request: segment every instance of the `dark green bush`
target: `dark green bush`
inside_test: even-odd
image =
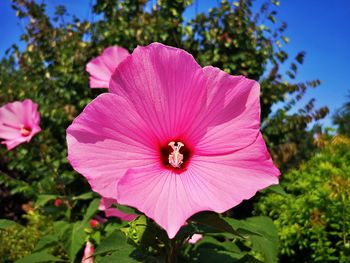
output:
[[[272,217],[279,230],[279,236],[281,244],[281,262],[349,262],[350,256],[350,139],[338,135],[332,142],[327,144],[322,151],[300,167],[283,175],[282,184],[288,195],[270,194],[262,198],[256,208],[258,212]]]
[[[346,103],[339,109],[336,112],[333,116],[333,121],[338,127],[338,132],[341,134],[348,136],[350,136],[350,94],[348,97],[349,101]]]

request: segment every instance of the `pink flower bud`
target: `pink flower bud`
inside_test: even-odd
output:
[[[94,251],[94,247],[92,243],[89,241],[87,241],[84,251],[84,255],[82,261],[82,263],[93,263],[94,261],[93,255]]]

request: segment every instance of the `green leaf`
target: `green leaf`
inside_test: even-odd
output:
[[[244,233],[248,235],[248,239],[252,242],[252,249],[263,254],[266,263],[272,263],[277,262],[278,248],[279,247],[278,236],[277,230],[272,220],[268,217],[262,216],[257,217],[252,217],[245,220],[237,220],[230,218],[225,218],[225,220],[231,224],[238,232]]]
[[[10,227],[17,226],[19,226],[19,224],[11,220],[5,219],[0,219],[0,229],[6,229]]]
[[[239,254],[241,251],[239,247],[233,242],[227,241],[223,242],[211,236],[204,236],[203,238],[194,244],[194,247],[197,248],[215,248],[218,250],[225,250],[230,252]]]
[[[52,255],[45,251],[42,252],[34,253],[26,256],[23,258],[16,261],[14,262],[17,263],[30,263],[49,262],[60,262],[64,261]]]
[[[277,229],[270,218],[261,216],[262,217],[257,217],[247,218],[247,222],[253,226],[262,236],[258,236],[254,235],[250,237],[250,239],[253,245],[253,249],[260,252],[264,255],[265,261],[267,263],[273,263],[278,261],[277,257],[278,253],[279,244],[278,235]]]
[[[202,212],[192,216],[190,220],[198,224],[207,227],[203,230],[207,233],[218,233],[227,232],[241,237],[241,236],[238,232],[234,230],[230,224],[228,223],[221,217],[218,214],[209,212]]]
[[[83,246],[86,241],[87,234],[86,234],[84,230],[88,225],[82,222],[77,222],[73,224],[72,224],[67,228],[66,229],[62,236],[63,245],[68,255],[70,260],[73,262],[76,256],[76,255]]]
[[[118,251],[114,251],[112,254],[105,256],[98,256],[95,261],[97,263],[107,263],[111,262],[126,263],[130,263],[139,262],[139,261],[131,257],[129,251],[119,250]]]
[[[273,185],[269,187],[264,190],[265,191],[271,191],[275,193],[279,194],[283,196],[288,196],[288,195],[285,191],[281,185]]]
[[[199,248],[197,251],[196,260],[192,260],[195,262],[206,263],[218,262],[223,263],[232,263],[239,262],[237,261],[245,255],[230,252],[228,251],[217,250],[212,248]]]
[[[136,210],[130,207],[117,204],[116,207],[121,211],[128,214],[136,214],[137,212]]]
[[[248,224],[243,220],[239,220],[231,218],[224,217],[223,219],[230,225],[232,226],[232,228],[236,230],[239,234],[244,236],[245,237],[249,236],[250,235],[256,235],[260,236],[261,234],[255,229],[254,229]]]
[[[104,230],[107,234],[108,235],[116,231],[120,230],[120,228],[128,224],[126,221],[122,221],[121,223],[117,222],[111,222],[113,221],[109,222],[108,222],[107,226],[106,224]]]
[[[53,223],[53,227],[54,231],[57,235],[59,239],[62,239],[64,234],[71,226],[68,222],[64,221],[57,221]]]
[[[137,247],[141,246],[142,247],[157,247],[161,243],[165,244],[169,242],[169,238],[164,229],[161,228],[145,216],[141,215],[134,219],[133,221],[129,222],[129,225],[121,228],[120,230],[124,233],[127,239],[128,243],[133,245]],[[188,233],[187,235],[182,238],[188,238]],[[181,233],[177,238],[181,238]]]
[[[246,254],[246,255],[237,261],[236,263],[265,263],[261,261],[248,254]]]
[[[131,253],[134,249],[134,247],[129,244],[128,244],[126,239],[120,231],[116,231],[110,235],[104,240],[101,243],[95,250],[94,255],[98,255],[116,251],[123,251],[127,253]]]
[[[42,195],[38,195],[37,202],[36,200],[35,206],[38,207],[43,206],[48,202],[57,198],[57,195],[54,195],[44,194]]]
[[[54,235],[46,235],[39,240],[34,249],[34,251],[40,251],[44,249],[46,249],[53,246],[57,245],[58,241],[58,237]]]
[[[94,215],[96,212],[98,208],[100,200],[99,198],[95,198],[97,199],[92,200],[84,216],[83,221],[85,223],[89,220],[90,220],[93,215],[94,217]]]
[[[89,192],[82,194],[78,196],[75,196],[71,199],[74,200],[86,200],[93,199],[95,195],[93,192]]]
[[[90,235],[90,239],[91,239],[95,241],[95,243],[100,244],[101,240],[101,232],[99,231],[95,231],[91,234]]]

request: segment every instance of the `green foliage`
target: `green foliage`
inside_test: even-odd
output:
[[[257,211],[273,218],[275,223],[279,230],[279,236],[281,243],[281,262],[349,262],[350,252],[350,150],[350,140],[345,137],[338,136],[318,154],[309,161],[302,165],[300,169],[291,171],[283,176],[282,184],[288,195],[282,195],[274,193],[265,196],[257,206]]]
[[[91,229],[84,220],[71,223],[64,221],[57,221],[52,224],[40,217],[42,224],[36,227],[35,237],[30,230],[31,223],[26,227],[18,226],[25,231],[20,233],[31,235],[29,240],[26,235],[24,240],[28,240],[31,242],[15,243],[17,246],[10,246],[8,251],[0,251],[6,260],[10,261],[18,259],[21,263],[32,262],[60,261],[69,262],[78,262],[85,242],[89,239],[95,244],[94,259],[98,262],[111,262],[118,258],[118,262],[169,262],[173,259],[186,262],[202,262],[202,259],[208,259],[215,256],[223,257],[232,262],[255,262],[266,262],[270,263],[277,262],[277,254],[278,246],[276,229],[271,220],[265,217],[255,217],[244,220],[237,220],[212,213],[200,213],[190,219],[187,226],[182,229],[174,240],[169,240],[165,232],[151,220],[144,216],[140,216],[128,224],[116,222],[112,220],[97,229]],[[204,235],[203,239],[195,244],[189,244],[188,240],[196,232]],[[17,237],[13,236],[13,232],[6,232],[5,239],[0,241],[6,242],[10,239],[15,241]],[[6,256],[9,253],[12,257]]]

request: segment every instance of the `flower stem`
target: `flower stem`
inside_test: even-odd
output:
[[[169,246],[169,252],[167,256],[167,263],[177,263],[177,252],[176,239],[174,238],[172,239],[170,239]]]

